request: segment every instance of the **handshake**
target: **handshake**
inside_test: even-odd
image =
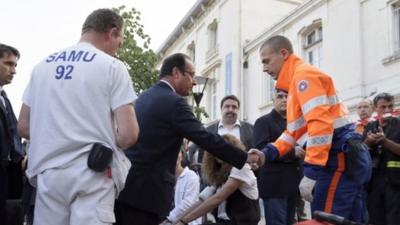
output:
[[[254,148],[249,150],[248,153],[247,164],[248,162],[251,166],[253,170],[257,170],[259,168],[264,164],[266,159],[269,161],[275,160],[275,159],[279,158],[279,152],[278,150],[273,144],[269,143],[260,151],[260,150]]]
[[[255,170],[259,169],[265,162],[265,156],[263,152],[257,149],[253,148],[248,151],[247,163],[249,163],[252,169]]]
[[[265,158],[269,161],[275,160],[275,159],[279,158],[279,152],[277,148],[269,142],[261,151],[255,148],[250,149],[248,153],[247,154],[247,161],[250,165],[253,170],[256,170],[260,168],[265,162]]]

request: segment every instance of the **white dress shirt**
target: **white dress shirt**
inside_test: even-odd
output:
[[[2,103],[5,108],[6,106],[5,101],[3,97],[3,96],[0,95],[0,96],[1,105]],[[0,94],[3,90],[2,86],[1,85],[0,88]]]
[[[241,125],[239,120],[237,120],[234,125],[233,128],[230,129],[224,126],[222,122],[223,121],[219,121],[218,126],[218,134],[220,135],[229,134],[234,136],[240,140],[240,127]]]

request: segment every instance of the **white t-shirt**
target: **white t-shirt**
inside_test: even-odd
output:
[[[51,168],[60,168],[67,167],[71,162],[89,151],[92,143],[99,142],[114,149],[118,149],[116,145],[115,128],[112,112],[117,108],[124,105],[133,103],[136,97],[128,71],[122,62],[87,43],[82,42],[51,55],[41,62],[33,69],[30,81],[24,93],[23,100],[24,104],[30,107],[30,149],[28,153],[29,161],[27,172],[29,177],[33,177],[45,170]]]
[[[243,182],[239,189],[244,195],[250,199],[254,200],[258,199],[259,195],[257,184],[257,179],[254,174],[254,173],[251,169],[250,165],[246,163],[241,170],[234,167],[232,168],[229,176],[230,178],[234,178]]]
[[[258,194],[257,179],[252,170],[251,169],[250,165],[246,163],[240,170],[232,167],[229,177],[239,180],[243,182],[239,189],[245,196],[253,200],[258,199]],[[215,187],[208,186],[200,193],[199,198],[204,201],[215,193],[221,190],[221,188],[216,189]],[[228,214],[226,212],[226,201],[224,201],[218,205],[218,218],[222,219],[229,220]]]

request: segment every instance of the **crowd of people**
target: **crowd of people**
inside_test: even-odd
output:
[[[293,53],[292,43],[285,37],[279,35],[268,38],[261,46],[259,52],[264,71],[277,81],[272,111],[258,118],[254,124],[239,120],[240,100],[234,95],[228,95],[221,99],[221,119],[206,127],[196,118],[186,100],[196,82],[194,78],[196,73],[194,64],[186,54],[176,53],[165,58],[160,69],[159,81],[137,97],[126,67],[116,56],[118,48],[122,45],[124,24],[121,16],[109,9],[99,9],[92,12],[83,23],[80,43],[52,54],[35,66],[23,96],[23,101],[18,121],[3,87],[12,81],[20,54],[16,48],[0,43],[0,224],[69,225],[144,225],[193,224],[257,225],[263,215],[266,225],[290,225],[306,219],[303,201],[309,201],[312,211],[325,211],[363,224],[386,225],[400,225],[400,120],[394,108],[395,97],[388,93],[379,93],[371,100],[363,98],[357,106],[358,122],[348,120],[346,106],[339,100],[332,77],[307,63]],[[22,138],[30,144],[22,144]]]

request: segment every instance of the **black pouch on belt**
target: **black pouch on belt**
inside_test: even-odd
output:
[[[111,162],[113,153],[113,150],[107,147],[100,143],[94,143],[88,157],[88,161],[87,163],[89,168],[97,172],[104,172],[109,166]]]

